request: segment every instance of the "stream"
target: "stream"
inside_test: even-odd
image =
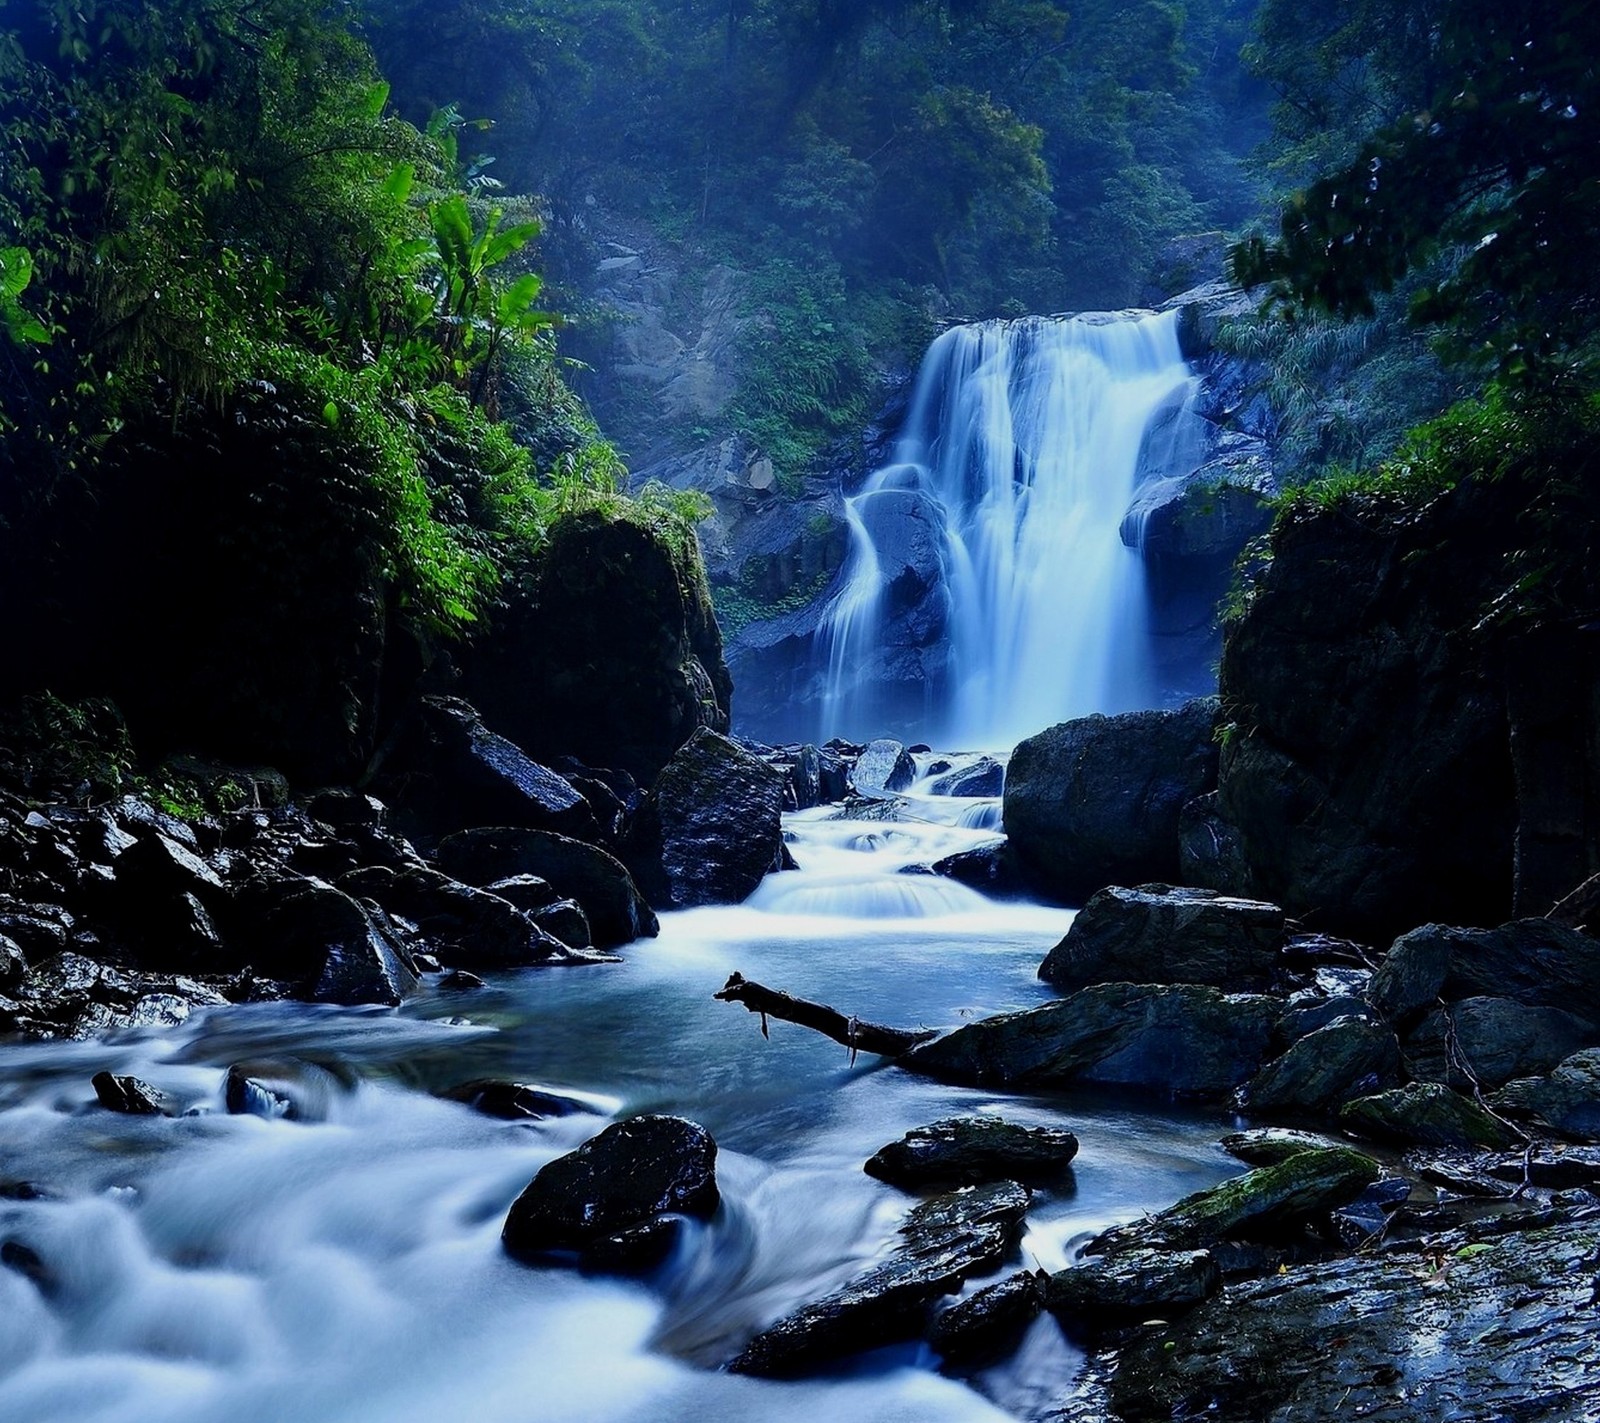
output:
[[[1054,1099],[941,1087],[778,1021],[764,1041],[756,1017],[711,998],[731,971],[896,1026],[944,1025],[1045,1000],[1036,966],[1070,923],[1070,911],[992,901],[951,881],[901,871],[994,838],[999,803],[913,795],[911,820],[835,821],[829,808],[787,818],[798,871],[771,876],[746,905],[665,915],[660,938],[628,946],[620,965],[504,974],[473,993],[424,992],[398,1011],[270,1005],[209,1011],[174,1031],[0,1048],[0,1184],[1,1211],[0,1417],[15,1423],[343,1423],[727,1420],[970,1420],[1040,1416],[1069,1390],[1079,1356],[1045,1317],[1010,1362],[969,1378],[943,1377],[925,1346],[880,1350],[812,1382],[770,1383],[716,1372],[754,1329],[839,1285],[888,1247],[912,1198],[864,1175],[862,1161],[908,1129],[949,1114],[983,1112],[1073,1129],[1082,1143],[1071,1179],[1034,1197],[1022,1261],[1060,1269],[1090,1232],[1163,1206],[1241,1169],[1216,1146],[1222,1118],[1085,1095]],[[623,1114],[674,1112],[703,1123],[718,1141],[723,1208],[648,1282],[620,1281],[512,1263],[498,1245],[506,1208],[539,1168]],[[599,1112],[531,1122],[499,1122],[432,1093],[480,1077],[512,1078],[576,1096]],[[121,1116],[97,1108],[89,1078],[102,1069],[142,1076],[188,1110],[175,1120]],[[222,1078],[236,1062],[296,1101],[297,1119],[226,1115]]]

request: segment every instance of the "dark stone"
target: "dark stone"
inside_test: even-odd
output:
[[[1209,890],[1146,885],[1133,889],[1111,887],[1095,893],[1076,916],[1065,938],[1044,958],[1038,977],[1065,991],[1103,982],[1196,983],[1239,990],[1264,987],[1270,979],[1285,937],[1283,912],[1274,905],[1220,896]]]
[[[1118,1255],[1131,1250],[1197,1250],[1227,1238],[1268,1239],[1292,1233],[1323,1220],[1330,1212],[1354,1200],[1381,1175],[1377,1162],[1350,1148],[1309,1149],[1192,1195],[1153,1216],[1103,1232],[1083,1247],[1086,1255]]]
[[[567,960],[566,945],[538,926],[528,915],[492,893],[462,883],[431,868],[418,865],[398,872],[378,867],[357,870],[341,877],[338,888],[356,897],[376,901],[385,911],[413,923],[428,946],[452,965],[480,969],[512,969]]]
[[[249,1076],[243,1068],[236,1065],[229,1069],[224,1082],[224,1107],[230,1115],[250,1115],[270,1120],[281,1118],[293,1119],[297,1114],[292,1100],[263,1083]]]
[[[1179,818],[1183,805],[1215,787],[1218,750],[1213,734],[1218,709],[1214,699],[1200,699],[1175,712],[1140,712],[1111,717],[1097,715],[1058,725],[1019,744],[1010,760],[1005,787],[1004,822],[1018,860],[1040,891],[1079,904],[1105,885],[1177,881],[1179,870]]]
[[[1013,1182],[1001,1182],[933,1198],[912,1209],[901,1229],[902,1242],[895,1251],[825,1299],[807,1305],[759,1332],[728,1366],[730,1372],[770,1377],[795,1376],[835,1359],[921,1335],[936,1300],[957,1290],[969,1275],[997,1268],[1016,1247],[1029,1199],[1027,1190]]]
[[[859,756],[850,775],[856,794],[867,796],[894,795],[909,788],[916,779],[915,763],[903,744],[890,738],[870,742]]]
[[[1287,1048],[1341,1018],[1357,1019],[1366,1022],[1378,1022],[1379,1017],[1365,999],[1344,993],[1329,997],[1318,996],[1316,989],[1306,989],[1292,995],[1278,1024],[1275,1037]]]
[[[576,1150],[547,1164],[511,1206],[501,1237],[507,1252],[519,1259],[534,1260],[553,1252],[587,1251],[599,1243],[671,1213],[708,1219],[721,1203],[715,1177],[716,1144],[703,1128],[677,1117],[645,1116],[614,1124]]]
[[[28,961],[21,948],[12,938],[0,933],[0,990],[10,990],[15,988],[22,980],[28,969]]]
[[[1061,1001],[968,1024],[911,1051],[899,1060],[901,1067],[953,1083],[1021,1089],[1084,1083],[1129,1086],[1186,1097],[1222,1098],[1256,1073],[1265,1059],[1279,1005],[1267,996],[1227,995],[1214,988],[1190,985],[1162,986],[1117,983],[1091,986]]]
[[[994,897],[1016,897],[1026,893],[1026,883],[1007,842],[1002,840],[948,856],[934,862],[930,868],[934,874],[949,878]]]
[[[1556,1008],[1579,1015],[1600,1027],[1600,941],[1539,918],[1513,922],[1494,929],[1467,929],[1428,924],[1397,938],[1373,977],[1370,995],[1375,1006],[1395,1023],[1406,1026],[1441,999],[1447,1003],[1474,997],[1506,997],[1528,1006]]]
[[[548,830],[580,839],[593,840],[600,831],[589,803],[566,778],[531,758],[518,745],[489,729],[474,707],[456,697],[423,697],[415,730],[400,752],[398,765],[386,772],[400,802],[434,835],[482,825],[503,825]]]
[[[481,977],[464,970],[453,970],[443,975],[439,984],[440,990],[448,992],[462,992],[485,988],[485,982]]]
[[[114,868],[119,891],[134,906],[144,905],[157,898],[191,894],[202,901],[215,904],[226,900],[227,890],[212,868],[196,853],[163,833],[151,833],[140,838],[117,858]]]
[[[880,1149],[865,1165],[866,1174],[904,1188],[915,1189],[934,1184],[972,1184],[1005,1179],[1026,1181],[1061,1177],[1078,1150],[1078,1140],[1071,1132],[1056,1128],[1028,1127],[987,1116],[947,1118],[910,1131],[903,1138]]]
[[[575,900],[560,899],[530,914],[534,923],[544,932],[570,948],[580,950],[592,948],[594,937],[586,915]]]
[[[55,1294],[60,1286],[56,1275],[36,1251],[21,1241],[9,1239],[0,1244],[0,1266],[13,1270],[25,1277],[43,1294],[47,1296]]]
[[[1549,1071],[1575,1051],[1600,1044],[1600,1031],[1589,1021],[1554,1007],[1530,1007],[1505,998],[1464,998],[1430,1014],[1405,1038],[1404,1051],[1408,1073],[1415,1080],[1444,1083],[1462,1089],[1499,1087],[1513,1079]]]
[[[547,881],[561,897],[577,900],[590,921],[596,947],[609,948],[642,937],[652,937],[660,930],[655,915],[621,862],[600,848],[548,832],[514,828],[490,828],[459,831],[440,842],[437,861],[441,871],[465,883],[482,886],[507,877],[534,875]]]
[[[386,825],[387,809],[383,803],[374,797],[351,788],[331,788],[317,792],[306,799],[304,806],[306,813],[314,820],[336,831],[366,830],[383,831]]]
[[[507,1120],[536,1119],[595,1113],[595,1109],[579,1099],[527,1084],[491,1079],[479,1079],[462,1084],[442,1094],[447,1099],[462,1103],[485,1115]]]
[[[1105,1260],[1092,1260],[1049,1276],[1045,1307],[1075,1333],[1093,1335],[1156,1315],[1167,1316],[1190,1309],[1220,1291],[1223,1274],[1214,1256],[1208,1250],[1133,1250],[1118,1253]]]
[[[1496,1111],[1515,1118],[1531,1120],[1563,1135],[1586,1141],[1600,1141],[1600,1049],[1586,1049],[1568,1057],[1546,1076],[1511,1081],[1491,1097],[1491,1104]]]
[[[1477,1146],[1503,1151],[1516,1143],[1516,1133],[1466,1097],[1439,1083],[1415,1083],[1349,1102],[1339,1113],[1340,1125],[1353,1135],[1402,1146]]]
[[[938,1314],[927,1332],[928,1343],[946,1362],[954,1364],[977,1364],[1002,1357],[1012,1351],[1045,1305],[1045,1285],[1043,1272],[1021,1271],[997,1283],[989,1285]]]
[[[107,1109],[122,1114],[148,1116],[170,1116],[175,1115],[165,1103],[163,1095],[137,1077],[114,1075],[106,1070],[94,1075],[92,1082],[99,1103]]]
[[[1412,1183],[1403,1176],[1377,1180],[1352,1202],[1332,1213],[1331,1219],[1334,1233],[1343,1247],[1350,1250],[1366,1247],[1382,1237],[1388,1231],[1393,1213],[1410,1199]]]
[[[488,892],[510,903],[516,908],[532,914],[564,902],[555,890],[548,882],[534,875],[516,875],[492,882],[486,886]]]
[[[273,947],[273,965],[287,977],[301,980],[302,990],[312,1001],[352,1005],[370,1003],[395,1005],[416,986],[416,978],[399,948],[365,909],[346,893],[318,881],[302,880],[277,887],[263,925],[262,942]]]
[[[1005,784],[1005,767],[991,757],[985,756],[966,766],[949,771],[928,782],[927,789],[928,794],[958,797],[989,798],[1002,796]]]
[[[1388,1026],[1351,1017],[1340,1017],[1300,1039],[1267,1066],[1240,1091],[1240,1105],[1249,1112],[1301,1112],[1313,1114],[1332,1113],[1349,1100],[1387,1088],[1399,1080],[1400,1052],[1394,1033]]]
[[[1242,894],[1250,892],[1251,880],[1237,830],[1219,813],[1217,792],[1212,792],[1185,802],[1179,817],[1179,875],[1182,884],[1214,889],[1226,893]]]
[[[795,808],[802,810],[843,800],[849,793],[848,773],[841,757],[835,752],[807,744],[799,749],[790,770],[790,780],[795,796]]]
[[[628,519],[593,510],[556,520],[528,588],[516,591],[466,667],[466,693],[491,724],[536,757],[574,756],[591,765],[618,765],[645,781],[652,781],[674,752],[702,727],[726,733],[732,686],[696,540],[677,541]]]
[[[1206,1415],[1246,1423],[1286,1420],[1326,1423],[1352,1416],[1380,1423],[1413,1423],[1420,1419],[1575,1421],[1600,1416],[1600,1333],[1593,1321],[1594,1268],[1591,1263],[1600,1252],[1600,1224],[1556,1222],[1550,1228],[1521,1231],[1487,1244],[1462,1231],[1417,1247],[1314,1264],[1229,1289],[1166,1329],[1148,1333],[1127,1347],[1107,1387],[1090,1391],[1074,1419],[1113,1417],[1136,1423]]]
[[[642,892],[656,909],[743,902],[781,857],[784,779],[781,773],[725,737],[702,728],[672,757],[638,809],[626,836],[624,855]]]

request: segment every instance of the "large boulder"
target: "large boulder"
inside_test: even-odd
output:
[[[858,794],[869,796],[889,796],[908,789],[916,778],[916,765],[903,743],[885,738],[872,741],[861,752],[851,774],[851,781]]]
[[[1512,1080],[1551,1070],[1576,1050],[1600,1045],[1600,1032],[1587,1020],[1558,1008],[1528,1006],[1506,998],[1480,997],[1461,1000],[1430,1013],[1405,1039],[1404,1052],[1409,1075],[1416,1080],[1445,1083],[1464,1090],[1497,1088]]]
[[[1437,1003],[1480,997],[1505,997],[1530,1007],[1557,1008],[1580,1016],[1586,1021],[1600,1026],[1600,941],[1544,919],[1521,920],[1493,929],[1466,929],[1428,924],[1396,939],[1372,980],[1369,994],[1375,1006],[1395,1023],[1408,1027]]]
[[[642,781],[651,780],[698,728],[727,732],[732,689],[698,546],[692,537],[679,539],[625,517],[593,510],[561,518],[552,528],[531,587],[513,599],[467,667],[465,691],[489,722],[535,757],[575,756],[591,765],[620,765]]]
[[[261,943],[276,946],[271,963],[273,973],[301,983],[301,993],[312,1001],[351,1005],[375,1003],[396,1006],[417,984],[417,976],[406,951],[368,910],[347,894],[323,882],[308,879],[280,885],[261,926]]]
[[[637,810],[627,834],[624,854],[642,892],[657,910],[742,902],[781,861],[783,847],[781,822],[785,785],[784,774],[720,734],[702,728],[673,756]]]
[[[1398,1146],[1481,1147],[1501,1151],[1517,1143],[1517,1133],[1477,1103],[1439,1083],[1414,1083],[1348,1102],[1339,1113],[1340,1124],[1351,1135]]]
[[[1302,502],[1277,521],[1269,560],[1226,633],[1219,684],[1227,719],[1219,784],[1219,809],[1237,833],[1253,891],[1337,932],[1387,938],[1429,919],[1461,924],[1496,924],[1515,914],[1541,914],[1600,864],[1600,817],[1592,791],[1600,760],[1599,637],[1575,617],[1513,618],[1492,614],[1514,579],[1505,569],[1533,539],[1545,548],[1565,534],[1529,526],[1529,509],[1551,477],[1542,469],[1535,477],[1465,481],[1422,506],[1403,500],[1356,496],[1321,507]],[[1557,606],[1586,606],[1593,593],[1568,587]],[[1592,587],[1594,561],[1579,557],[1571,564]]]
[[[668,1222],[677,1215],[708,1219],[721,1203],[715,1173],[717,1146],[707,1132],[697,1124],[672,1116],[643,1116],[615,1124],[574,1151],[545,1165],[511,1206],[501,1235],[505,1249],[517,1259],[536,1260],[554,1252],[575,1252],[588,1257],[597,1253],[607,1262],[648,1268],[665,1254],[676,1231]]]
[[[1004,799],[1004,822],[1019,862],[1040,891],[1079,904],[1105,885],[1177,881],[1179,873],[1179,819],[1185,803],[1215,788],[1218,750],[1213,736],[1218,707],[1214,699],[1199,699],[1174,712],[1135,712],[1112,717],[1097,715],[1057,725],[1019,744],[1008,765]]]
[[[393,797],[431,836],[483,825],[521,826],[552,831],[580,839],[596,838],[598,823],[586,799],[565,777],[535,761],[511,741],[489,729],[473,706],[457,697],[424,697],[406,742],[386,768],[385,786],[394,786]]]
[[[463,830],[447,837],[438,845],[437,867],[451,878],[479,887],[514,878],[533,877],[547,882],[560,897],[574,900],[581,906],[592,929],[596,948],[608,948],[657,934],[659,927],[656,917],[621,861],[600,848],[549,832],[509,827]]]
[[[1069,1330],[1090,1335],[1154,1315],[1169,1316],[1196,1306],[1218,1292],[1222,1284],[1222,1270],[1208,1250],[1128,1250],[1100,1260],[1090,1260],[1051,1275],[1046,1286],[1046,1306]]]
[[[1136,888],[1109,887],[1094,894],[1073,921],[1065,938],[1051,950],[1039,969],[1039,978],[1068,991],[1099,982],[1198,983],[1237,990],[1266,987],[1287,936],[1283,912],[1275,905],[1223,896],[1208,890],[1146,885]]]
[[[1021,1180],[1060,1177],[1077,1152],[1078,1140],[1071,1132],[1056,1128],[1022,1126],[997,1117],[977,1116],[943,1119],[911,1131],[897,1141],[884,1146],[863,1167],[868,1175],[911,1190],[936,1183],[971,1184],[1004,1179]]]
[[[1339,1017],[1299,1039],[1281,1056],[1269,1063],[1240,1093],[1240,1104],[1250,1112],[1326,1113],[1335,1111],[1349,1100],[1389,1087],[1399,1079],[1400,1051],[1393,1031],[1386,1025],[1348,1016]]]
[[[1489,1099],[1496,1112],[1523,1119],[1529,1119],[1563,1135],[1586,1141],[1600,1141],[1600,1049],[1591,1048],[1572,1054],[1546,1076],[1520,1079],[1509,1082]]]
[[[1001,1182],[933,1198],[912,1209],[901,1229],[902,1241],[894,1252],[827,1298],[805,1306],[758,1333],[729,1365],[730,1371],[767,1377],[791,1376],[848,1355],[917,1336],[925,1327],[936,1300],[957,1290],[969,1275],[995,1269],[1016,1248],[1029,1200],[1028,1190],[1012,1182]]]
[[[1014,1090],[1057,1087],[1075,1083],[1129,1086],[1186,1097],[1221,1098],[1252,1077],[1266,1060],[1279,1007],[1277,1001],[1264,995],[1230,995],[1210,986],[1112,983],[1090,986],[1060,1001],[967,1024],[912,1050],[898,1061],[902,1067],[952,1083]]]

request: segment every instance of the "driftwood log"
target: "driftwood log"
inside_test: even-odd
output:
[[[748,980],[735,971],[714,998],[719,1001],[742,1003],[750,1011],[760,1015],[763,1037],[769,1037],[768,1018],[775,1018],[814,1030],[849,1048],[853,1064],[857,1052],[862,1050],[885,1057],[899,1057],[914,1047],[939,1035],[933,1030],[911,1031],[868,1022],[843,1014],[829,1006],[801,999]]]

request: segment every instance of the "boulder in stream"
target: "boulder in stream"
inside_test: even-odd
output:
[[[938,1314],[927,1331],[928,1342],[947,1363],[978,1364],[998,1358],[1012,1351],[1030,1324],[1037,1318],[1045,1305],[1046,1287],[1044,1272],[1023,1270],[985,1287]]]
[[[1253,1076],[1265,1062],[1280,1004],[1266,995],[1230,994],[1202,985],[1095,984],[1059,1001],[970,1023],[913,1049],[898,1061],[900,1066],[951,1083],[1016,1090],[1086,1083],[1135,1087],[1185,1097],[1222,1098]]]
[[[576,1252],[590,1263],[625,1272],[652,1268],[669,1252],[677,1233],[671,1217],[710,1218],[721,1203],[715,1175],[717,1145],[703,1127],[678,1117],[648,1115],[613,1124],[578,1149],[547,1164],[511,1206],[501,1235],[504,1248],[515,1258],[531,1262],[557,1252]]]
[[[1203,697],[1174,712],[1144,711],[1109,717],[1098,714],[1055,726],[1019,744],[1007,768],[1003,817],[1014,851],[1034,885],[1045,894],[1079,905],[1104,886],[1176,881],[1179,876],[1179,820],[1184,804],[1216,788],[1218,750],[1214,735],[1218,702]]]
[[[971,1184],[1004,1179],[1021,1180],[1060,1177],[1078,1152],[1077,1136],[1063,1129],[1025,1126],[987,1115],[942,1119],[909,1132],[899,1140],[882,1147],[864,1166],[867,1175],[912,1190],[934,1184]]]
[[[482,886],[510,877],[533,876],[548,882],[560,897],[573,899],[583,908],[593,932],[595,947],[605,949],[659,933],[659,922],[625,867],[613,856],[598,847],[549,832],[509,827],[467,829],[445,837],[438,847],[437,866],[444,873],[467,884]]]
[[[742,902],[781,861],[785,778],[781,772],[719,733],[701,728],[671,758],[640,805],[628,831],[624,854],[641,890],[656,909]]]
[[[1074,1333],[1094,1334],[1154,1315],[1168,1316],[1193,1307],[1216,1294],[1222,1285],[1222,1270],[1210,1250],[1133,1250],[1118,1253],[1106,1259],[1087,1261],[1049,1276],[1045,1306]]]
[[[1029,1191],[1014,1182],[1001,1182],[936,1197],[913,1208],[900,1230],[902,1244],[891,1254],[828,1297],[805,1306],[758,1333],[728,1366],[731,1372],[770,1377],[794,1376],[839,1358],[921,1335],[936,1300],[957,1290],[968,1276],[997,1268],[1016,1247],[1029,1201]]]
[[[1050,951],[1039,969],[1040,978],[1066,991],[1104,982],[1197,983],[1236,990],[1265,988],[1285,941],[1284,912],[1275,905],[1224,896],[1210,890],[1147,884],[1136,888],[1108,887],[1095,893],[1076,916],[1065,938]]]
[[[868,744],[857,759],[850,778],[857,794],[870,797],[890,796],[908,789],[916,779],[915,762],[903,744],[891,739],[878,739]]]

